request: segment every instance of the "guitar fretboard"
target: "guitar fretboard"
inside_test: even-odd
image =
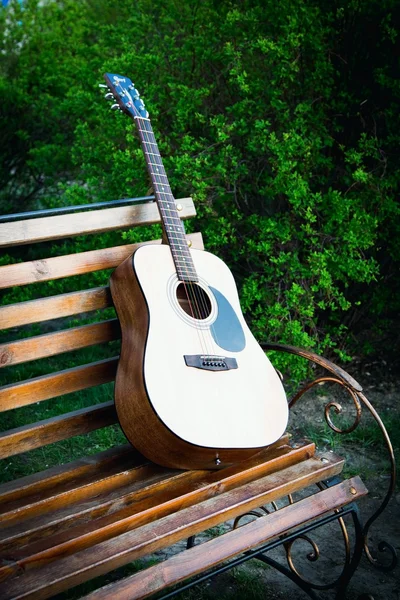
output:
[[[135,116],[135,120],[139,135],[147,166],[153,186],[154,192],[167,238],[171,251],[179,280],[187,282],[197,282],[198,279],[186,238],[184,226],[179,216],[175,200],[172,193],[153,131],[150,120],[142,117]]]

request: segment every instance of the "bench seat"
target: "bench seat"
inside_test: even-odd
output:
[[[0,489],[1,524],[0,529],[0,596],[1,600],[45,598],[154,552],[285,496],[338,474],[342,470],[343,460],[332,454],[316,455],[313,443],[294,448],[288,444],[288,437],[284,436],[275,444],[247,461],[216,471],[181,471],[164,468],[147,461],[129,446],[119,447],[42,473],[40,479],[35,475],[2,485]],[[353,485],[357,496],[365,494],[363,484],[350,481],[337,493],[329,492],[335,500],[317,505],[318,509],[308,515],[310,519],[354,500],[349,490]],[[286,516],[281,520],[281,528],[258,532],[257,544],[304,521],[304,506],[299,504],[289,522]],[[135,598],[146,597],[148,588],[135,583],[136,593]],[[244,535],[243,548],[239,541],[239,551],[247,550],[248,544]]]
[[[355,512],[354,501],[368,492],[358,476],[340,482],[344,460],[331,452],[319,453],[311,442],[292,443],[288,434],[248,460],[216,471],[167,469],[148,461],[129,445],[120,445],[122,438],[111,393],[117,367],[120,332],[107,283],[110,273],[142,243],[162,243],[140,235],[125,239],[119,231],[159,223],[159,212],[150,198],[126,200],[127,206],[75,212],[72,206],[62,215],[44,211],[32,218],[19,217],[9,223],[0,221],[0,246],[10,252],[9,264],[0,265],[0,289],[9,294],[0,310],[0,468],[7,472],[0,486],[0,600],[41,600],[65,592],[64,598],[88,594],[88,587],[67,591],[136,561],[145,567],[140,572],[106,586],[89,593],[90,600],[143,598],[221,565],[244,558],[272,540],[281,543],[302,531],[308,523],[317,525],[329,518],[337,519],[346,510]],[[300,355],[329,371],[327,380],[342,384],[359,405],[362,387],[341,369],[309,352],[268,343],[263,348]],[[8,473],[18,474],[31,452],[45,454],[50,447],[54,466],[8,482]],[[106,235],[97,249],[87,241],[79,252],[74,245],[75,236],[95,235]],[[176,544],[179,551],[157,565],[145,559]],[[191,547],[194,536],[215,527],[226,532],[214,538],[211,532],[204,542]],[[354,561],[345,567],[347,583],[361,555],[362,537],[359,533]],[[195,215],[194,205],[190,198],[180,200],[183,219]],[[262,506],[271,506],[261,518],[250,522],[241,518]],[[191,233],[187,238],[194,248],[203,249],[201,233]],[[93,440],[100,431],[107,441],[96,455]],[[26,291],[19,296],[13,292],[24,286]],[[302,397],[299,391],[291,403]]]

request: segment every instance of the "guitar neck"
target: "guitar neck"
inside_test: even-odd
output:
[[[185,233],[185,229],[179,215],[175,200],[171,190],[151,124],[148,118],[134,116],[139,135],[148,170],[153,187],[164,230],[170,247],[179,281],[196,282],[198,279],[196,272],[187,242]]]

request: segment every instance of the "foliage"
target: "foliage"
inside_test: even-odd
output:
[[[397,201],[399,174],[397,155],[400,88],[395,71],[399,40],[394,24],[399,21],[399,5],[393,0],[358,1],[283,0],[279,3],[244,0],[236,2],[157,0],[119,1],[45,2],[26,0],[21,7],[16,1],[1,13],[0,109],[5,120],[1,143],[0,204],[6,212],[35,207],[75,204],[144,194],[148,186],[143,157],[127,116],[110,114],[96,87],[104,71],[118,72],[132,77],[145,99],[176,197],[192,194],[198,208],[198,226],[203,231],[207,248],[223,257],[235,273],[244,310],[256,336],[333,352],[344,361],[351,350],[349,332],[356,334],[364,352],[373,348],[373,329],[381,335],[398,311],[399,210]]]

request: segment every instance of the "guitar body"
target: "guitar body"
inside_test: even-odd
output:
[[[246,325],[241,310],[234,280],[229,270],[221,260],[207,252],[189,249],[182,220],[165,171],[147,111],[134,84],[127,77],[106,72],[107,97],[117,101],[111,108],[121,110],[133,118],[141,143],[161,218],[166,244],[142,246],[116,269],[110,280],[111,292],[122,330],[122,345],[115,386],[115,404],[120,423],[129,441],[148,458],[161,465],[180,468],[218,468],[246,459],[277,440],[285,430],[288,416],[286,396],[279,377]]]
[[[183,468],[219,468],[244,459],[277,440],[286,428],[288,411],[285,393],[277,373],[252,335],[243,318],[234,279],[228,267],[217,257],[207,252],[196,250],[190,252],[198,277],[196,289],[202,293],[188,297],[187,286],[179,280],[169,245],[144,245],[113,272],[110,284],[113,299],[122,328],[122,346],[115,387],[115,403],[120,424],[130,442],[148,458],[165,466]]]

